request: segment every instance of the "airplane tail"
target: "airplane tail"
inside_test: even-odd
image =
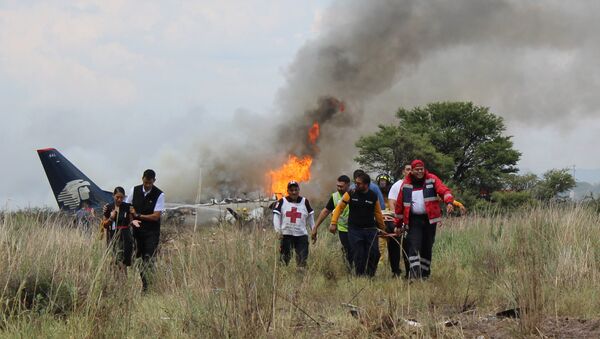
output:
[[[53,148],[46,148],[37,150],[41,162],[43,166],[49,182],[60,209],[68,211],[75,211],[80,208],[82,202],[87,201],[92,208],[96,209],[101,208],[104,204],[113,202],[112,193],[102,190],[57,150]]]

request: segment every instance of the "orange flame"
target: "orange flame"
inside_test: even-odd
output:
[[[308,133],[308,137],[311,144],[315,144],[319,136],[320,132],[320,128],[319,124],[315,121],[312,126],[309,130]]]
[[[310,169],[313,159],[311,156],[305,156],[301,159],[293,155],[290,155],[287,162],[278,169],[269,171],[268,175],[270,176],[271,182],[271,194],[276,194],[278,198],[285,195],[287,191],[287,183],[293,180],[298,182],[302,182],[310,180],[311,174]]]

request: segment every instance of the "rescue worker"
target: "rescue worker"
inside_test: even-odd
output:
[[[437,196],[442,197],[448,214],[452,213],[454,209],[453,203],[454,199],[450,189],[436,176],[425,169],[424,161],[414,159],[411,164],[412,169],[410,174],[403,181],[395,209],[396,234],[407,231],[404,243],[404,249],[409,261],[409,269],[407,273],[409,279],[427,279],[431,273],[432,248],[434,243],[437,223],[441,221],[441,211]]]
[[[298,267],[305,267],[309,252],[309,247],[307,227],[314,228],[314,212],[307,199],[299,195],[300,192],[299,185],[296,181],[290,181],[287,185],[287,196],[278,200],[273,210],[273,222],[275,231],[279,234],[280,244],[280,258],[287,266],[291,258],[291,249],[294,248],[296,255],[296,260]]]
[[[320,225],[335,208],[342,199],[342,196],[349,190],[350,184],[350,179],[347,175],[342,175],[337,178],[336,188],[336,192],[332,193],[326,205],[322,210],[317,218],[315,226],[311,233],[311,239],[313,240],[313,244],[316,242],[318,229]],[[337,228],[331,232],[335,233],[336,229],[342,246],[342,251],[345,257],[347,263],[350,268],[352,267],[353,259],[353,253],[348,238],[348,227],[347,229],[349,209],[345,208],[338,219]]]
[[[380,205],[376,193],[368,188],[371,183],[370,178],[366,173],[362,172],[357,174],[355,180],[355,189],[345,193],[333,212],[330,229],[335,231],[340,217],[347,205],[349,210],[348,219],[348,238],[354,254],[354,263],[355,273],[360,276],[365,274],[371,277],[375,275],[379,258],[378,240],[378,233],[384,233],[385,228]]]

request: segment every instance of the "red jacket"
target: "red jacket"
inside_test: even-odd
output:
[[[423,195],[425,203],[425,210],[431,224],[441,221],[441,210],[437,195],[442,196],[445,204],[452,203],[454,199],[449,188],[445,186],[439,178],[425,170],[423,189]],[[395,223],[397,227],[404,225],[409,225],[410,210],[412,205],[413,178],[411,174],[404,179],[400,190],[395,209]]]

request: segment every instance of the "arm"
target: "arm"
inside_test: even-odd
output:
[[[375,204],[375,219],[377,223],[377,227],[380,228],[378,229],[385,232],[385,225],[383,217],[381,208],[379,204]]]
[[[390,210],[390,211],[394,212],[398,197],[399,193],[399,190],[402,184],[403,180],[398,181],[392,185],[388,194],[388,202]]]
[[[442,197],[444,202],[446,205],[446,210],[448,214],[452,213],[454,211],[454,207],[453,205],[454,199],[452,194],[449,188],[443,184],[443,183],[439,178],[435,177],[435,181],[434,186],[435,189],[437,194]]]
[[[142,215],[135,212],[135,209],[133,210],[135,214],[134,219],[143,221],[147,221],[156,222],[160,220],[162,212],[164,211],[164,206],[165,200],[164,193],[161,193],[158,198],[155,205],[154,212],[151,214]]]
[[[311,230],[311,232],[312,234],[312,231],[316,231],[315,223],[314,218],[314,211],[311,211],[308,216],[307,219],[307,224]]]
[[[398,194],[395,205],[394,214],[395,212],[395,219],[394,221],[396,228],[400,228],[403,226],[404,220],[404,207],[403,200],[402,187],[401,187]]]
[[[347,192],[343,195],[342,199],[335,208],[331,219],[331,224],[333,225],[337,225],[337,222],[341,214],[346,207],[350,198],[349,194]]]
[[[281,215],[278,213],[274,212],[273,215],[273,223],[276,233],[281,233]]]
[[[273,225],[276,232],[276,233],[281,234],[281,225],[282,221],[281,216],[281,208],[283,201],[281,198],[280,200],[278,200],[273,210]]]
[[[327,217],[331,212],[331,211],[326,208],[323,208],[319,215],[318,214],[317,220],[314,227],[314,232],[316,233],[320,225]]]
[[[385,201],[382,193],[379,187],[376,185],[372,183],[372,185],[370,185],[370,189],[371,189],[377,194],[378,200],[380,207],[381,210],[385,209]]]

